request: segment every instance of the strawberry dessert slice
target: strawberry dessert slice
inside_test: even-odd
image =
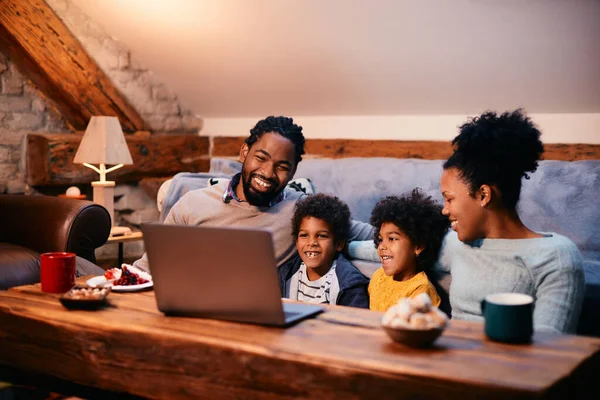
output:
[[[120,277],[115,281],[113,283],[114,286],[124,286],[137,285],[144,284],[150,281],[142,277],[138,274],[134,272],[130,271],[130,270],[127,266],[123,265],[121,270],[122,272]]]
[[[121,277],[122,273],[121,269],[117,268],[113,268],[106,270],[106,272],[104,274],[105,279],[108,281],[118,279]]]

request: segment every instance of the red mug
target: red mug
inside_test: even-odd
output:
[[[41,254],[40,259],[40,272],[41,288],[43,292],[52,293],[64,293],[68,291],[75,285],[76,265],[76,254],[67,252],[51,252]]]

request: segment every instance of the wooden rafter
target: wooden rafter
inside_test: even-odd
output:
[[[0,50],[9,56],[23,74],[28,77],[72,127],[76,130],[84,130],[91,116],[99,115],[118,116],[124,131],[132,132],[144,129],[145,124],[142,118],[117,89],[48,5],[42,0],[0,0]]]

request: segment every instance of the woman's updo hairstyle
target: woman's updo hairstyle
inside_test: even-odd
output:
[[[499,116],[494,112],[488,111],[479,116],[469,120],[459,128],[460,132],[452,142],[454,153],[443,165],[443,169],[456,168],[462,178],[469,186],[472,197],[483,184],[497,187],[501,195],[502,204],[509,209],[515,209],[520,196],[522,176],[529,180],[528,173],[534,172],[538,166],[538,162],[544,150],[540,137],[541,133],[523,110],[518,109],[511,112],[505,112]]]

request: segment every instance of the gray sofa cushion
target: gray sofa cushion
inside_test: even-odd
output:
[[[296,176],[306,177],[311,179],[316,192],[334,194],[344,201],[349,205],[353,218],[365,222],[369,221],[371,211],[378,200],[385,196],[405,193],[417,186],[422,188],[426,193],[441,201],[442,197],[439,189],[443,160],[428,160],[381,158],[346,158],[344,159],[311,159],[303,161],[298,165]]]
[[[524,223],[533,229],[539,231],[550,231],[559,233],[568,237],[577,245],[585,259],[600,261],[600,209],[597,205],[600,194],[600,161],[578,161],[574,162],[554,161],[542,161],[537,171],[531,175],[530,180],[523,180],[521,199],[518,205],[519,212]]]
[[[538,170],[532,174],[529,179],[524,179],[518,209],[525,224],[536,231],[557,232],[573,240],[586,260],[600,262],[600,208],[596,204],[600,195],[600,160],[570,162],[562,161],[541,161]],[[335,194],[348,204],[354,219],[368,222],[372,208],[383,196],[403,194],[418,186],[441,203],[440,182],[443,160],[430,160],[383,158],[345,158],[341,159],[306,159],[298,165],[296,176],[311,179],[315,192]],[[240,162],[222,158],[212,158],[210,175],[227,175],[240,168]],[[588,265],[588,276],[596,280],[595,266]]]
[[[575,242],[585,258],[595,261],[600,261],[600,207],[596,206],[600,193],[600,160],[571,162],[559,161],[541,161],[538,170],[528,179],[523,179],[521,199],[518,206],[521,217],[526,225],[537,231],[553,231],[566,236]],[[443,160],[428,160],[381,158],[348,158],[344,159],[311,159],[303,161],[299,164],[296,175],[310,178],[316,192],[333,193],[349,204],[354,219],[368,222],[371,210],[379,199],[388,195],[398,195],[419,187],[439,201],[442,201],[439,182],[442,171]]]
[[[538,170],[530,175],[530,179],[524,179],[518,209],[525,224],[536,231],[557,232],[570,238],[579,248],[585,260],[600,262],[600,207],[596,206],[600,193],[600,160],[570,162],[562,161],[541,161]],[[443,160],[398,159],[394,158],[345,158],[341,159],[306,159],[299,164],[295,176],[309,178],[313,185],[315,192],[335,194],[348,204],[354,219],[368,222],[371,211],[378,200],[389,195],[398,195],[419,187],[441,203],[440,182]],[[239,162],[223,158],[212,158],[210,175],[221,176],[230,174],[242,167]],[[597,265],[586,263],[586,279],[600,283],[600,272]]]

